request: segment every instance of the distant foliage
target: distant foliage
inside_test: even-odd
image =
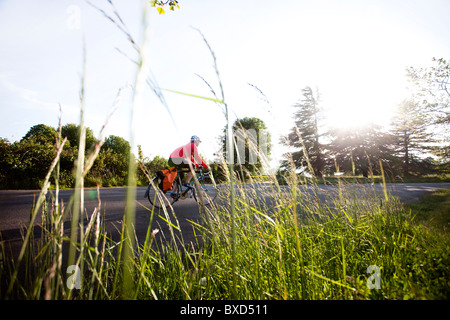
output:
[[[32,127],[21,140],[13,143],[6,139],[0,137],[0,189],[34,189],[42,187],[42,182],[55,156],[56,148],[56,141],[58,133],[55,128],[43,124],[39,124]],[[130,142],[120,137],[112,135],[106,138],[91,169],[85,178],[85,187],[102,186],[119,186],[126,185],[128,172],[128,163],[130,155]],[[73,175],[75,163],[78,156],[80,126],[74,124],[65,124],[61,129],[62,138],[67,137],[67,141],[60,156],[60,176],[59,180],[60,186],[69,188],[74,187],[75,180]],[[165,168],[167,164],[167,159],[157,156],[152,159],[146,158],[145,163],[151,172],[156,169]],[[90,128],[86,128],[86,157],[98,142]],[[146,176],[140,176],[139,180],[142,185],[146,182]]]
[[[381,173],[379,162],[381,160],[390,162],[392,160],[390,147],[391,143],[391,138],[387,133],[383,132],[381,127],[376,125],[369,125],[364,127],[344,128],[331,130],[330,133],[331,142],[326,146],[330,150],[329,155],[334,158],[335,162],[331,165],[334,170],[356,176],[361,175],[366,178],[372,175],[380,175]],[[327,160],[329,164],[332,162]]]
[[[449,65],[443,60],[434,60],[439,64],[430,71],[408,69],[416,84],[423,87],[413,98],[406,99],[398,105],[390,126],[384,127],[373,124],[355,125],[350,128],[328,128],[324,125],[318,92],[314,92],[310,87],[305,87],[302,91],[303,98],[295,105],[294,119],[295,125],[281,142],[291,149],[281,167],[283,171],[294,169],[298,173],[320,178],[325,175],[332,175],[337,172],[347,175],[368,177],[381,174],[381,167],[390,178],[417,175],[448,173],[450,166],[448,147],[448,110],[449,106],[448,89]],[[425,97],[429,100],[421,100],[417,97]],[[443,137],[437,133],[443,133]],[[432,98],[435,102],[431,103]]]
[[[438,159],[439,170],[450,173],[450,62],[442,58],[432,58],[433,65],[428,68],[417,68],[411,67],[407,69],[407,73],[414,90],[414,102],[422,111],[422,113],[426,113],[427,121],[427,125],[432,125],[435,129],[434,133],[435,137],[439,142],[439,146],[432,151]]]
[[[137,185],[148,185],[148,178],[152,178],[155,172],[161,170],[168,168],[168,160],[160,156],[156,156],[152,159],[143,155],[142,149],[140,145],[138,145],[138,160],[142,166],[137,172]],[[146,172],[150,176],[148,177],[146,176]]]

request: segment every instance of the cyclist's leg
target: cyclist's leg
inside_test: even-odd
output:
[[[185,183],[190,183],[193,177],[193,175],[191,171],[189,169],[189,173],[188,171],[187,176],[185,180]]]
[[[190,161],[187,160],[183,158],[170,158],[169,160],[169,164],[170,166],[174,165],[175,166],[177,170],[186,169],[190,169]],[[186,177],[182,183],[185,184],[189,183],[192,180],[193,176],[192,172],[189,170]]]

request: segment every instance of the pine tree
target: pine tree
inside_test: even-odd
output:
[[[348,128],[344,128],[331,130],[332,141],[329,146],[331,153],[334,157],[340,172],[350,173],[355,176],[361,174],[365,177],[368,177],[370,173],[375,174],[380,174],[379,161],[390,161],[390,135],[382,131],[380,125],[370,124],[364,126]]]
[[[405,176],[409,175],[412,172],[416,172],[420,171],[420,156],[424,155],[432,149],[433,140],[430,133],[427,130],[427,125],[426,118],[419,106],[411,100],[404,100],[398,107],[396,114],[393,119],[391,133],[393,137],[393,149],[394,153],[401,161],[401,173]]]
[[[297,150],[292,153],[292,159],[296,168],[301,168],[318,177],[322,177],[325,166],[325,162],[324,146],[321,142],[322,135],[319,131],[321,109],[319,106],[319,93],[314,94],[310,87],[305,87],[302,91],[303,99],[294,105],[297,110],[294,114],[295,125],[291,130],[287,137],[285,143]]]

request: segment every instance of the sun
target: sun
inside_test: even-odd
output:
[[[349,79],[343,81],[342,87],[332,91],[327,97],[324,108],[325,110],[325,117],[329,126],[336,128],[353,128],[375,124],[385,127],[389,126],[396,107],[404,97],[404,93],[398,89],[400,85],[391,82],[384,77],[380,76],[376,78],[366,79],[362,78],[360,83],[354,81]]]
[[[344,105],[340,106],[338,104],[335,109],[329,110],[329,111],[326,117],[327,121],[329,127],[339,129],[349,129],[366,125],[370,123],[370,120],[363,115],[368,113],[355,106]]]

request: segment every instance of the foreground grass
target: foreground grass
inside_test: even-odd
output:
[[[136,246],[130,266],[132,299],[233,299],[231,287],[236,286],[236,299],[448,299],[450,295],[450,261],[448,233],[442,224],[448,223],[448,211],[439,209],[450,199],[449,191],[441,191],[417,204],[404,206],[392,198],[380,199],[365,191],[359,194],[347,193],[344,184],[341,194],[325,204],[302,193],[299,186],[282,191],[275,182],[263,197],[257,197],[254,190],[245,190],[245,183],[237,190],[235,210],[235,236],[233,240],[229,211],[228,194],[223,194],[220,206],[200,209],[202,223],[191,222],[197,236],[195,244],[184,243],[175,217],[169,211],[166,216],[171,234],[167,239],[149,227],[146,241]],[[66,270],[63,246],[70,242],[58,225],[58,211],[44,209],[42,213],[44,234],[41,239],[29,239],[21,267],[9,257],[6,246],[2,245],[0,280],[2,285],[0,295],[1,299],[124,299],[122,249],[128,235],[123,229],[121,241],[113,241],[106,233],[98,211],[91,215],[81,243],[76,243],[77,255],[76,265],[81,268],[80,287],[69,289],[73,273]],[[372,271],[368,273],[369,266],[377,266],[380,270],[380,289],[369,289],[368,282],[373,283]],[[16,268],[21,268],[20,275],[11,282]],[[150,210],[149,215],[166,214]],[[232,277],[233,263],[236,274]],[[234,256],[230,253],[234,243]]]

